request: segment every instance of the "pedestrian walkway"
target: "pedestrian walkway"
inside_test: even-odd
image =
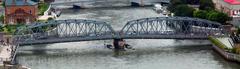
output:
[[[229,49],[233,49],[233,45],[234,47],[232,39],[228,37],[224,37],[222,38],[216,38],[221,42]]]
[[[11,54],[12,48],[11,50],[11,45],[7,45],[9,46],[1,46],[0,49],[0,64],[3,64],[3,61],[11,61]]]

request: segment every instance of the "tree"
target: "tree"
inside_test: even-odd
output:
[[[174,14],[177,16],[183,16],[192,17],[193,15],[193,13],[195,9],[191,7],[190,7],[187,5],[179,5],[176,7],[176,11],[175,9]]]
[[[211,11],[207,13],[207,19],[213,21],[217,21],[218,19],[217,20],[218,16],[218,13],[214,11]]]
[[[226,14],[221,12],[215,11],[211,11],[207,13],[207,19],[212,21],[216,21],[222,24],[226,24],[226,21],[230,20],[230,17]]]
[[[200,1],[201,0],[186,0],[184,1],[188,4],[198,5]]]
[[[3,32],[4,30],[4,28],[1,24],[0,28],[0,32]]]
[[[1,15],[0,17],[0,21],[3,22],[4,22],[4,15]]]
[[[5,7],[5,2],[2,2],[2,6]]]
[[[172,0],[169,2],[173,5],[179,5],[184,4],[184,1],[182,0]]]
[[[204,10],[210,10],[214,9],[214,5],[212,1],[213,0],[200,0],[200,5],[199,9]]]
[[[46,20],[49,21],[54,20],[54,18],[50,17]]]
[[[38,14],[40,15],[44,15],[44,13],[47,9],[48,11],[49,5],[50,4],[44,3],[39,3],[38,6],[38,12],[39,10]]]
[[[194,10],[193,17],[195,17],[205,19],[207,16],[207,11],[201,10],[196,10],[195,12]]]
[[[184,4],[185,3],[181,0],[170,0],[170,4],[168,8],[168,10],[172,12],[175,11],[176,6]]]
[[[217,21],[223,24],[226,24],[226,21],[230,20],[230,18],[226,13],[220,12],[219,11],[218,16],[219,20]]]

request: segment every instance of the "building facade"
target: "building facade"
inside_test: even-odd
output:
[[[33,23],[35,20],[36,22],[36,20],[38,16],[38,8],[37,3],[34,2],[30,0],[6,0],[5,3],[5,20],[4,20],[5,22],[3,23],[8,24],[15,24],[19,23],[26,24]]]
[[[213,0],[214,5],[215,3],[215,8],[218,10],[228,14],[230,16],[234,18],[237,18],[235,17],[239,18],[240,16],[240,1],[238,0]]]

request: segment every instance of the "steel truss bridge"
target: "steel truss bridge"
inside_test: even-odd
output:
[[[90,41],[97,40],[101,40],[122,39],[208,39],[208,36],[220,37],[228,35],[227,34],[224,30],[223,26],[219,23],[214,22],[202,19],[185,17],[154,17],[152,18],[146,18],[135,20],[130,21],[120,30],[115,31],[111,26],[105,22],[100,21],[88,20],[84,20],[80,19],[76,20],[60,20],[50,21],[46,23],[35,23],[31,25],[23,27],[18,28],[15,34],[14,39],[15,47],[13,48],[14,50],[12,54],[13,60],[16,54],[17,49],[19,45],[38,44],[58,43],[65,42]]]
[[[90,20],[84,20],[80,19],[76,20],[58,20],[52,21],[45,23],[36,23],[32,25],[25,27],[18,28],[18,29],[15,36],[16,40],[17,43],[21,45],[30,44],[36,44],[57,43],[65,42],[84,41],[100,40],[119,39],[207,39],[209,35],[210,36],[222,36],[226,35],[222,25],[218,23],[206,20],[194,18],[184,17],[155,17],[151,18],[146,18],[130,21],[120,30],[116,31],[108,24],[106,22]]]

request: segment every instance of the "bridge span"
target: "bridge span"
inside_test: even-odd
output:
[[[225,35],[225,32],[222,25],[218,23],[205,20],[201,19],[184,17],[155,17],[151,18],[146,18],[130,21],[120,30],[115,31],[110,25],[106,23],[101,21],[87,20],[80,20],[82,19],[74,20],[59,20],[51,21],[47,23],[36,23],[27,27],[23,27],[18,29],[15,36],[17,40],[17,43],[21,45],[32,44],[36,44],[57,43],[65,42],[84,41],[100,40],[119,39],[207,39],[209,35],[210,36],[221,36]]]

